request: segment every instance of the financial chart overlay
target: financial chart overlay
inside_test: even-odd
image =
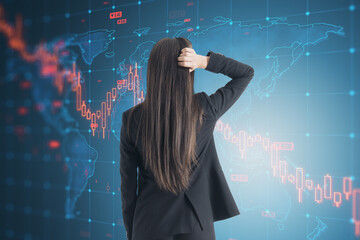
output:
[[[0,33],[1,59],[0,80],[1,188],[0,209],[1,214],[0,239],[126,239],[121,210],[119,137],[122,124],[122,113],[145,100],[147,63],[150,52],[155,43],[162,38],[187,37],[198,55],[206,55],[209,49],[250,65],[255,69],[255,76],[243,94],[230,110],[219,119],[214,130],[215,141],[222,168],[241,214],[232,218],[215,223],[216,239],[223,240],[258,239],[337,239],[360,239],[360,30],[360,5],[358,1],[205,1],[123,1],[4,1],[0,3]],[[195,72],[195,92],[203,91],[210,95],[229,81],[229,77],[197,68]]]

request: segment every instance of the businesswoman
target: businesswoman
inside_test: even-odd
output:
[[[122,210],[124,225],[128,240],[215,240],[214,222],[232,217],[240,214],[229,188],[218,158],[213,137],[213,133],[217,120],[237,101],[248,85],[254,74],[254,70],[251,66],[210,50],[206,56],[198,55],[187,38],[164,38],[158,41],[151,50],[148,62],[147,77],[147,92],[145,100],[141,103],[123,112],[120,139],[120,166]],[[220,73],[232,78],[226,84],[210,95],[202,92],[194,94],[194,77],[196,68],[201,68],[214,73]],[[127,84],[135,87],[132,82]]]

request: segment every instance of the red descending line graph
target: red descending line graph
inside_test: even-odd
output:
[[[272,176],[279,179],[279,181],[283,184],[289,183],[294,185],[298,192],[298,202],[302,203],[304,189],[314,192],[314,201],[319,204],[326,200],[332,201],[332,205],[339,208],[343,202],[343,197],[348,201],[352,201],[352,216],[355,227],[355,235],[360,237],[360,189],[358,188],[352,189],[352,177],[342,177],[342,190],[338,191],[333,191],[333,180],[331,175],[327,174],[324,177],[323,184],[318,183],[314,189],[314,180],[309,178],[305,180],[305,170],[300,167],[295,168],[295,173],[290,173],[289,170],[287,161],[280,158],[280,151],[290,151],[294,150],[294,144],[291,142],[270,142],[270,139],[257,134],[254,136],[249,134],[245,131],[241,131],[232,134],[230,123],[225,123],[220,120],[216,123],[215,131],[223,134],[224,140],[237,146],[240,153],[241,159],[245,160],[247,150],[254,147],[258,144],[261,146],[264,151],[269,152],[270,156],[269,164],[272,171]],[[248,182],[248,176],[239,174],[231,174],[231,181]],[[351,195],[353,199],[349,199]]]
[[[84,87],[81,82],[81,74],[74,61],[71,70],[62,69],[58,70],[58,47],[62,44],[61,41],[54,48],[52,52],[48,51],[45,47],[45,43],[40,44],[40,47],[32,54],[26,51],[26,43],[22,36],[22,19],[19,14],[16,18],[15,27],[6,22],[2,6],[0,6],[0,31],[8,40],[8,47],[18,52],[21,58],[28,62],[40,61],[40,71],[43,76],[51,76],[59,94],[63,93],[65,81],[71,83],[72,89],[76,94],[76,110],[80,112],[82,117],[84,117],[91,122],[90,126],[94,136],[95,131],[100,127],[105,139],[105,130],[109,127],[108,120],[112,108],[120,90],[129,91],[133,93],[133,106],[144,100],[144,92],[139,90],[139,76],[137,72],[137,64],[135,64],[135,73],[133,73],[131,65],[127,79],[117,80],[117,86],[106,92],[106,100],[101,102],[101,108],[97,110],[92,111],[87,103],[89,101],[83,98],[82,92]],[[288,162],[280,158],[280,151],[290,151],[294,150],[294,144],[291,142],[270,142],[270,139],[257,134],[254,136],[249,134],[245,131],[239,131],[238,134],[232,134],[231,128],[229,124],[218,120],[215,130],[223,134],[224,140],[238,146],[241,158],[245,160],[247,151],[259,143],[264,151],[270,154],[269,166],[272,171],[272,176],[279,179],[282,184],[288,183],[293,184],[298,193],[298,202],[303,203],[303,193],[305,189],[314,193],[314,201],[319,204],[327,200],[332,202],[335,207],[340,208],[344,200],[351,202],[352,206],[352,219],[355,225],[355,236],[360,237],[360,188],[352,188],[352,177],[342,177],[342,189],[337,191],[333,190],[333,180],[332,176],[328,174],[324,175],[324,182],[315,184],[313,179],[307,178],[304,169],[300,167],[295,168],[295,173],[289,171]],[[231,180],[239,182],[249,182],[248,175],[237,174],[231,174]],[[271,217],[275,217],[275,213],[262,212],[262,216]]]

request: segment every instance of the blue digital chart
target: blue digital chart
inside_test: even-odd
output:
[[[146,94],[146,72],[150,51],[157,41],[163,38],[185,37],[190,40],[197,54],[206,55],[209,49],[253,66],[255,72],[254,77],[244,93],[228,112],[219,119],[214,130],[216,146],[223,171],[241,214],[226,220],[215,222],[216,240],[288,240],[327,240],[360,239],[360,2],[355,0],[345,1],[276,0],[234,1],[172,1],[168,0],[124,1],[107,0],[17,1],[6,0],[0,2],[0,112],[1,158],[0,239],[120,239],[127,240],[122,219],[119,164],[120,160],[119,144],[122,112],[144,101]],[[197,68],[195,72],[195,92],[204,91],[210,95],[229,81],[229,77]]]

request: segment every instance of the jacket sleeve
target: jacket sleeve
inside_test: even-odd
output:
[[[210,50],[207,54],[207,56],[210,56],[208,64],[205,70],[215,73],[220,73],[232,78],[225,86],[221,87],[214,93],[209,96],[204,92],[203,93],[208,102],[213,113],[215,118],[218,119],[235,103],[242,94],[250,82],[254,75],[254,69],[250,66],[246,64],[225,56],[222,54],[214,52]]]
[[[127,134],[126,128],[127,126],[127,119],[124,113],[122,115],[122,124],[120,138],[120,168],[121,186],[121,190],[122,212],[123,220],[126,232],[127,240],[132,240],[132,226],[137,197],[137,159],[138,155],[133,144]]]

